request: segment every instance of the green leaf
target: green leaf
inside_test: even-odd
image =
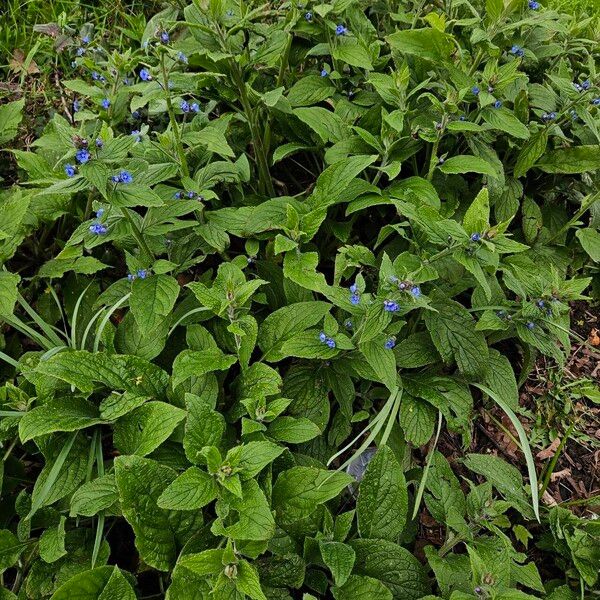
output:
[[[304,417],[297,418],[286,416],[281,416],[274,421],[267,427],[267,432],[270,437],[278,441],[294,444],[304,443],[320,435],[322,430],[312,421]]]
[[[164,491],[158,499],[157,503],[160,508],[175,510],[196,510],[208,504],[217,497],[217,484],[213,477],[205,472],[196,467],[191,467],[176,478]]]
[[[325,276],[317,271],[319,256],[317,252],[310,252],[300,253],[293,251],[286,253],[284,259],[284,276],[303,288],[310,290],[319,292],[326,288]]]
[[[345,585],[340,588],[333,588],[332,590],[335,600],[393,600],[393,595],[389,588],[385,586],[383,582],[375,578],[366,576],[352,575],[348,580]]]
[[[576,232],[576,236],[584,250],[594,262],[600,262],[600,234],[597,230],[590,227],[579,229]]]
[[[134,454],[140,456],[146,456],[160,446],[173,432],[177,426],[186,417],[186,411],[164,402],[151,401],[146,403],[119,419],[114,426],[114,445],[122,454]]]
[[[89,427],[102,422],[98,408],[93,404],[81,398],[71,396],[52,400],[25,413],[19,422],[19,435],[23,443],[36,437],[59,431],[70,432]]]
[[[16,564],[20,556],[27,545],[19,541],[19,539],[10,531],[3,528],[0,532],[0,572],[2,572]]]
[[[343,586],[346,582],[351,574],[355,559],[355,553],[351,546],[340,542],[319,540],[319,547],[323,561],[330,570],[332,574],[336,586]]]
[[[490,213],[489,196],[488,189],[484,187],[477,195],[467,210],[463,218],[463,227],[468,234],[477,233],[482,234],[489,226]]]
[[[73,494],[71,498],[70,511],[70,516],[82,515],[90,517],[95,515],[102,510],[109,508],[118,501],[118,494],[116,482],[114,474],[100,476],[88,482],[79,487]]]
[[[418,600],[429,593],[429,584],[427,574],[417,559],[407,550],[390,541],[380,540],[358,539],[350,543],[356,553],[356,560],[354,573],[378,579],[391,591],[394,600]]]
[[[514,177],[516,178],[523,177],[527,172],[545,152],[548,139],[547,128],[542,128],[539,132],[532,136],[529,141],[523,145],[517,157],[514,169]]]
[[[335,59],[356,67],[368,70],[372,70],[373,68],[368,51],[356,38],[346,38],[341,40],[332,48],[332,55]]]
[[[273,489],[273,505],[279,515],[287,520],[299,519],[309,515],[321,504],[335,497],[345,487],[354,481],[352,477],[344,473],[309,467],[293,467],[279,475]]]
[[[405,526],[408,508],[407,486],[402,469],[389,446],[382,446],[377,452],[369,464],[360,485],[357,506],[358,526],[361,537],[387,539],[393,541],[398,540]],[[344,585],[337,581],[336,585]]]
[[[360,345],[360,350],[378,377],[386,386],[389,390],[393,390],[397,384],[397,373],[395,355],[390,349],[385,348],[384,339],[380,338],[361,344]]]
[[[343,159],[333,164],[324,170],[318,178],[315,189],[309,199],[311,206],[315,208],[323,208],[337,203],[343,200],[346,191],[353,179],[376,160],[376,156],[363,156],[359,155]]]
[[[141,332],[149,332],[156,328],[158,324],[168,316],[172,311],[179,293],[179,285],[174,278],[166,275],[152,275],[143,279],[137,277],[133,282],[129,302],[137,324]]]
[[[545,172],[550,173],[577,174],[600,169],[600,145],[585,145],[568,148],[553,150],[544,154],[535,166]]]
[[[94,391],[94,382],[102,383],[111,390],[123,390],[138,396],[150,396],[154,398],[160,398],[164,395],[168,382],[168,375],[160,368],[144,360],[134,356],[113,354],[101,352],[73,351],[69,350],[61,352],[39,363],[35,370],[39,373],[55,377],[68,383],[87,393]]]
[[[66,517],[62,516],[61,517],[58,525],[45,530],[40,537],[39,546],[40,557],[47,563],[51,563],[55,562],[67,554],[65,547],[65,527]]]
[[[0,318],[4,316],[11,316],[13,312],[15,304],[17,300],[18,294],[17,286],[20,280],[20,276],[6,271],[0,271]]]
[[[117,600],[136,600],[136,595],[130,584],[118,567],[108,566],[104,566],[78,573],[57,589],[50,600]]]
[[[176,544],[169,517],[169,512],[159,507],[157,501],[166,486],[172,482],[176,476],[173,470],[155,461],[135,456],[119,456],[114,461],[116,481],[123,514],[132,527],[135,534],[135,543],[142,559],[150,566],[161,571],[168,571],[173,567],[177,554]]]
[[[336,143],[349,135],[350,131],[348,127],[343,120],[334,112],[321,107],[306,107],[304,108],[298,108],[293,111],[294,115],[314,131],[319,137],[323,143],[328,142]]]
[[[505,108],[497,109],[488,107],[482,111],[481,115],[484,120],[495,129],[501,130],[518,139],[528,139],[530,136],[528,128],[510,111]]]
[[[455,49],[452,36],[433,28],[424,28],[420,29],[415,29],[398,31],[385,37],[393,50],[403,54],[408,54],[434,62],[445,62],[449,60],[452,53]]]
[[[190,394],[186,394],[186,407],[188,411],[188,417],[186,421],[183,443],[184,450],[189,461],[196,464],[204,461],[201,452],[204,447],[209,446],[218,446],[225,429],[225,420],[222,414],[212,409],[208,400],[204,398]]]
[[[265,467],[271,463],[284,452],[285,448],[274,443],[266,441],[254,441],[230,450],[226,458],[227,462],[232,454],[238,458],[237,466],[240,470],[240,475],[244,480],[253,478]]]
[[[237,566],[236,588],[253,600],[268,600],[262,590],[258,574],[255,568],[248,562],[242,559]]]
[[[232,355],[227,355],[217,348],[199,351],[189,350],[182,351],[175,359],[173,366],[173,371],[172,384],[174,389],[180,384],[193,376],[198,377],[214,371],[227,370],[231,366],[237,362],[237,357]]]
[[[281,347],[283,343],[297,334],[319,323],[332,307],[329,303],[317,301],[312,302],[301,302],[288,305],[273,312],[260,324],[257,343],[259,347],[263,352],[265,360],[272,362],[276,362],[281,359]]]
[[[484,159],[477,156],[469,155],[458,155],[447,159],[438,167],[444,174],[460,174],[472,172],[487,175],[491,177],[496,177],[496,171],[492,165]]]
[[[23,116],[22,112],[25,104],[25,99],[6,103],[0,107],[0,145],[5,144],[13,139],[17,135],[18,127],[21,122]]]
[[[179,559],[178,564],[190,570],[199,575],[203,576],[216,574],[223,570],[223,557],[225,550],[221,549],[210,549],[199,553],[190,554],[183,556]]]
[[[432,300],[431,306],[439,312],[427,311],[424,315],[425,324],[438,351],[446,363],[455,360],[461,372],[468,377],[477,378],[484,377],[488,369],[488,347],[484,334],[475,330],[475,321],[469,312],[459,303],[444,297],[442,294],[436,293],[431,296]]]

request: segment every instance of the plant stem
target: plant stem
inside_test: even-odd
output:
[[[160,60],[161,68],[163,79],[163,88],[165,92],[165,97],[170,124],[174,134],[177,154],[179,158],[181,174],[185,177],[189,177],[189,167],[188,167],[184,149],[181,140],[181,133],[176,119],[169,91],[168,73],[166,68],[165,59],[165,54],[163,53]]]

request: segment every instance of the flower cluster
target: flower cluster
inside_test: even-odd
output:
[[[400,310],[400,307],[398,303],[394,301],[387,299],[383,301],[383,304],[384,310],[388,312],[396,312]]]
[[[181,107],[182,112],[187,113],[192,112],[197,114],[200,110],[198,103],[194,102],[190,104],[185,100],[182,100],[180,104],[180,109]]]
[[[111,176],[111,181],[116,184],[118,183],[129,184],[133,182],[133,176],[127,171],[123,170],[117,175]]]
[[[330,349],[334,349],[336,346],[336,344],[334,339],[328,336],[322,331],[319,335],[319,340],[330,348]]]
[[[137,278],[141,279],[145,279],[148,275],[148,270],[146,269],[138,269],[135,274],[130,272],[127,276],[128,281],[132,282],[133,281]]]
[[[360,294],[358,290],[356,282],[349,287],[349,289],[351,294],[350,299],[351,304],[356,305],[360,304]]]

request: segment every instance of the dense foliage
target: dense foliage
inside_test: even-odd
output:
[[[542,474],[531,453],[518,390],[540,354],[563,366],[571,347],[570,302],[587,298],[599,289],[600,80],[597,43],[586,19],[575,19],[526,0],[422,4],[347,0],[305,5],[194,0],[188,7],[169,7],[150,18],[136,48],[111,48],[89,23],[78,30],[47,26],[70,72],[61,75],[62,105],[31,144],[16,143],[26,99],[0,106],[0,143],[12,149],[0,201],[1,439],[3,443],[0,561],[4,586],[0,599],[104,600],[166,597],[170,600],[330,598],[350,600],[593,598],[599,592],[600,522],[562,506],[540,503],[554,465]],[[520,446],[519,465],[469,447],[481,405],[503,411]],[[462,456],[445,456],[438,448],[441,432],[455,440]],[[440,543],[424,543],[423,524],[440,530]]]

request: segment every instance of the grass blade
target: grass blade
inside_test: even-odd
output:
[[[476,387],[491,397],[506,414],[510,419],[518,434],[522,450],[525,457],[530,483],[532,504],[533,511],[538,521],[540,521],[539,506],[539,487],[535,464],[528,439],[525,430],[515,414],[512,410],[495,392],[483,385],[476,383],[471,383]]]

